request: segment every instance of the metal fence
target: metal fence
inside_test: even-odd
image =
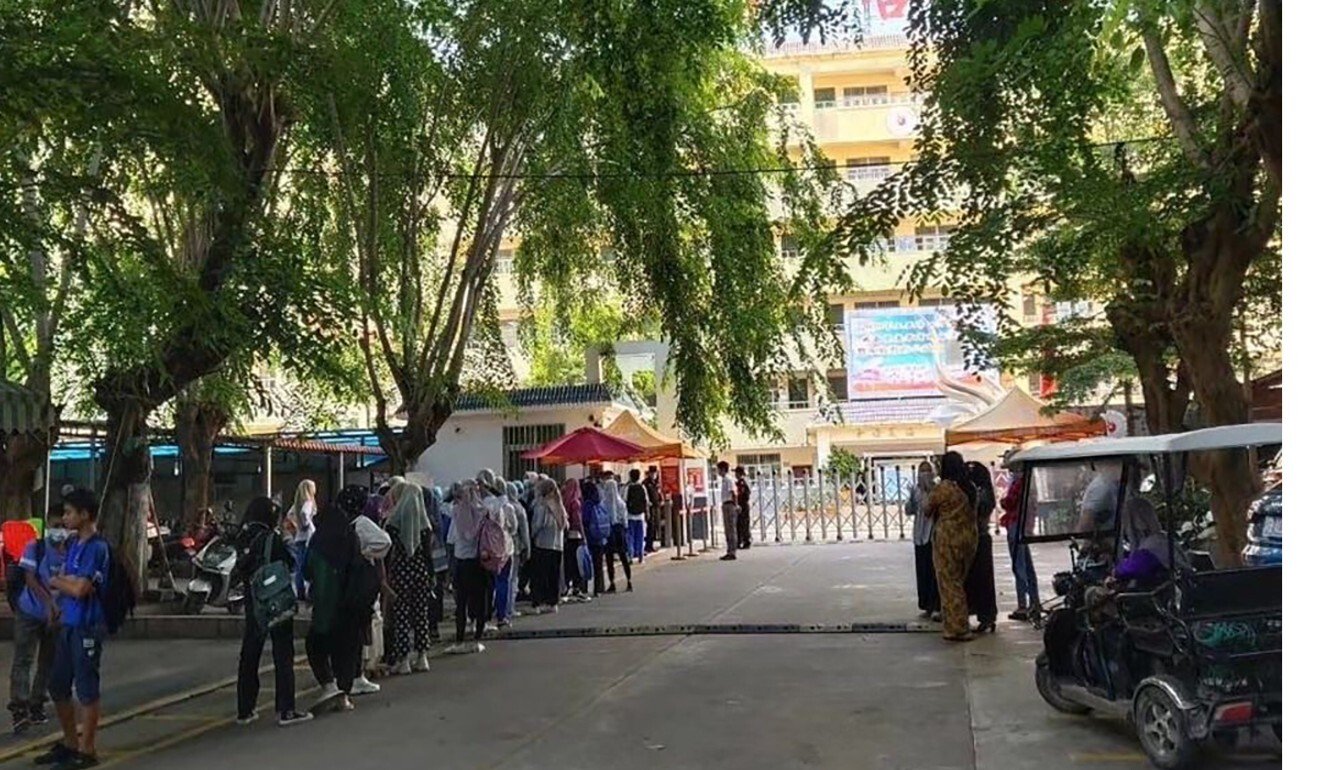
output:
[[[759,473],[747,480],[751,490],[750,503],[751,533],[754,541],[777,542],[905,539],[911,528],[911,520],[905,515],[905,504],[916,475],[917,464],[907,465],[874,466],[850,477],[819,471],[806,475],[793,475],[776,472]]]

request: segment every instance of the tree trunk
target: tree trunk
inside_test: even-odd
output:
[[[131,574],[136,575],[138,587],[143,586],[148,552],[146,525],[151,505],[151,473],[152,469],[147,418],[152,409],[138,400],[121,399],[108,404],[102,404],[108,415],[108,452],[105,471],[106,485],[103,495],[98,523],[99,529],[113,547],[122,555]]]
[[[376,433],[391,462],[391,472],[396,475],[402,475],[415,469],[417,462],[425,451],[436,442],[437,433],[452,413],[452,408],[430,405],[408,404],[407,409],[407,421],[401,432],[396,433],[389,425],[377,423]]]
[[[1233,333],[1231,317],[1202,302],[1192,304],[1174,325],[1174,334],[1190,377],[1201,412],[1208,426],[1232,425],[1249,422],[1249,410],[1242,386],[1238,381],[1229,352]],[[1217,536],[1217,563],[1223,566],[1241,565],[1241,550],[1246,543],[1247,509],[1259,486],[1249,453],[1243,449],[1211,453],[1203,463],[1192,465],[1200,479],[1210,489]]]
[[[0,522],[15,519],[26,519],[33,516],[44,515],[44,511],[33,505],[37,475],[45,463],[50,437],[36,434],[10,434],[3,443],[3,449],[0,453]],[[49,478],[44,482],[49,485]]]
[[[176,418],[176,436],[179,444],[183,466],[184,494],[184,508],[182,512],[182,519],[185,529],[190,530],[200,522],[202,512],[210,507],[212,486],[211,473],[215,440],[230,420],[229,411],[220,405],[202,400],[189,400],[179,400]]]

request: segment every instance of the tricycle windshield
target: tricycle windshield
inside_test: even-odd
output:
[[[1139,471],[1131,462],[1113,458],[1082,459],[1027,466],[1019,471],[1028,474],[1023,492],[1023,541],[1028,542],[1048,542],[1075,539],[1106,540],[1111,543],[1120,526],[1120,508],[1124,499],[1131,496]]]

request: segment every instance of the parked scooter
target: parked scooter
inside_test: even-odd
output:
[[[189,583],[183,609],[186,614],[199,614],[205,606],[225,607],[230,614],[239,614],[243,611],[244,593],[230,582],[240,554],[238,538],[240,527],[230,521],[215,521],[217,534],[210,538],[193,559],[194,574]],[[228,503],[226,512],[232,512],[232,503]]]

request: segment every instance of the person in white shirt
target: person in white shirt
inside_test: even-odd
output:
[[[627,583],[627,591],[632,592],[631,562],[627,541],[627,514],[626,505],[620,493],[618,483],[612,471],[606,471],[600,487],[602,503],[610,517],[611,527],[609,539],[606,549],[606,562],[609,581],[608,593],[616,592],[614,561],[618,555]]]
[[[296,490],[293,504],[287,511],[284,521],[284,529],[295,560],[295,571],[294,575],[295,589],[299,599],[306,600],[307,596],[306,590],[305,567],[309,542],[315,531],[314,519],[317,512],[316,494],[317,490],[315,482],[310,479],[302,479]]]
[[[738,507],[736,501],[736,483],[729,471],[729,464],[725,461],[720,461],[717,466],[719,476],[717,480],[717,493],[721,509],[726,547],[726,554],[720,558],[725,561],[732,561],[737,559],[736,551],[738,544],[737,526],[738,516]]]

